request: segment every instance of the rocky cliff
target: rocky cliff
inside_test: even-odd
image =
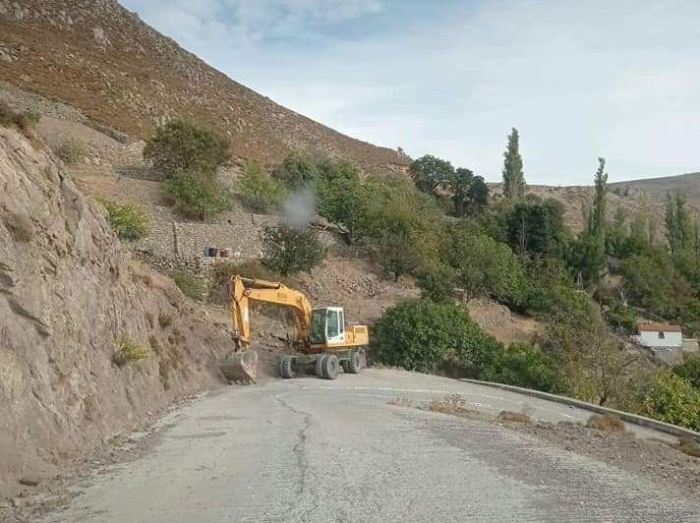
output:
[[[0,0],[0,79],[51,99],[64,102],[80,110],[91,120],[141,138],[148,136],[154,126],[168,118],[180,117],[194,120],[214,128],[231,139],[233,154],[243,158],[253,158],[266,163],[278,162],[290,149],[298,148],[318,151],[351,160],[366,169],[381,170],[406,164],[407,158],[392,150],[378,147],[343,135],[281,106],[228,78],[150,27],[113,0]]]
[[[0,496],[14,493],[22,476],[47,477],[74,454],[133,426],[148,413],[168,404],[177,396],[213,386],[220,381],[215,363],[231,348],[227,326],[209,321],[205,312],[184,298],[171,281],[150,271],[134,260],[112,233],[99,207],[81,194],[57,161],[38,143],[33,143],[15,131],[0,127]],[[145,359],[130,362],[139,351]]]

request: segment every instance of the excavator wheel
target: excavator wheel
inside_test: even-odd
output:
[[[344,370],[349,373],[354,374],[359,374],[363,366],[362,357],[359,351],[355,351],[350,354],[350,359],[345,362]]]
[[[294,377],[294,374],[292,368],[292,356],[281,356],[278,360],[278,375],[284,379],[290,379]]]
[[[323,356],[323,362],[321,363],[323,374],[323,378],[331,380],[335,380],[336,379],[340,369],[340,363],[337,356],[331,354]]]
[[[316,360],[315,372],[318,377],[327,379],[327,378],[324,373],[324,369],[325,359],[329,356],[325,354],[321,354]]]

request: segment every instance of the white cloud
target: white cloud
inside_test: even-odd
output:
[[[590,182],[599,155],[607,156],[612,179],[700,170],[700,148],[695,145],[700,127],[700,61],[696,60],[700,44],[700,3],[693,0],[590,0],[545,0],[498,2],[433,2],[427,15],[422,2],[407,0],[210,0],[202,2],[154,0],[125,0],[126,5],[137,10],[148,21],[241,82],[299,112],[362,139],[394,147],[400,145],[415,156],[430,152],[471,168],[493,180],[499,178],[506,135],[512,126],[519,127],[528,181],[561,184]],[[356,31],[374,20],[378,25],[373,31]]]

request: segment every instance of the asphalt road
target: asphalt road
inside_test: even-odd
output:
[[[389,400],[403,397],[422,401],[459,392],[474,407],[496,413],[503,410],[525,411],[537,418],[551,421],[588,419],[587,412],[499,390],[440,378],[388,370],[369,369],[359,376],[341,375],[334,383],[314,378],[270,382],[264,385],[228,388],[178,411],[172,425],[152,452],[138,461],[114,466],[107,474],[96,475],[84,491],[64,510],[48,516],[43,522],[137,523],[312,522],[501,522],[700,521],[700,509],[671,489],[575,453],[540,445],[533,437],[493,424],[389,404]]]

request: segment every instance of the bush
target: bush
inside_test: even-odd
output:
[[[217,167],[227,160],[229,153],[228,143],[225,139],[206,129],[185,121],[177,120],[157,128],[155,134],[147,141],[143,154],[145,159],[151,161],[154,167],[161,172],[167,179],[178,173],[187,172],[194,172],[210,175],[214,173]]]
[[[7,127],[16,127],[27,137],[31,128],[31,127],[38,123],[40,116],[36,117],[35,111],[15,112],[7,103],[0,101],[0,126]]]
[[[318,238],[318,234],[311,228],[296,228],[281,224],[276,226],[268,226],[264,228],[261,237],[263,245],[263,263],[268,267],[286,276],[303,271],[309,271],[320,263],[325,258],[325,250]]]
[[[108,213],[108,220],[112,228],[120,239],[126,241],[133,241],[138,240],[145,236],[148,232],[148,220],[145,214],[134,206],[130,204],[119,205],[118,203],[107,200],[102,199],[98,200],[104,205]]]
[[[451,262],[458,272],[458,282],[464,289],[466,294],[469,298],[483,295],[488,296],[512,308],[521,309],[526,305],[530,290],[524,270],[518,259],[508,247],[487,236],[464,227],[458,227],[452,234]]]
[[[54,152],[63,162],[68,164],[77,163],[83,160],[87,153],[87,148],[84,142],[77,138],[69,137],[63,139],[52,147]]]
[[[643,389],[641,401],[641,414],[669,423],[685,427],[696,431],[700,430],[700,392],[692,387],[686,380],[672,373],[666,372],[660,372]]]
[[[42,115],[40,111],[36,108],[32,108],[25,111],[23,114],[27,121],[32,125],[38,124],[41,120]]]
[[[505,351],[496,352],[494,357],[485,368],[482,379],[517,386],[548,392],[552,392],[555,388],[555,363],[552,357],[528,343],[512,343]]]
[[[700,391],[700,357],[696,356],[691,357],[686,357],[682,363],[678,364],[673,367],[673,373],[687,381],[687,382]]]
[[[165,188],[165,197],[175,208],[179,212],[187,217],[204,220],[211,216],[229,209],[230,203],[227,188],[218,182],[211,176],[203,174],[196,174],[181,172],[167,181]]]
[[[318,169],[315,163],[306,155],[298,151],[294,151],[287,155],[282,164],[275,169],[273,173],[275,177],[281,181],[291,190],[295,190],[305,186],[313,185],[318,175]]]
[[[196,301],[202,301],[204,297],[204,283],[201,277],[198,276],[184,270],[175,270],[170,275],[175,283],[185,296]]]
[[[638,315],[636,309],[625,305],[619,302],[614,302],[605,313],[606,319],[611,326],[622,330],[630,334],[634,332],[637,328],[638,322]]]
[[[276,207],[281,200],[285,192],[282,184],[277,180],[273,178],[256,162],[251,162],[246,163],[244,174],[240,182],[241,194],[244,203],[254,211],[262,212],[266,212]]]
[[[329,221],[342,229],[346,236],[348,243],[355,244],[361,235],[362,222],[366,212],[366,192],[353,168],[344,164],[326,164],[322,176],[317,184],[318,213]]]
[[[418,276],[416,280],[417,285],[420,289],[422,298],[430,299],[436,302],[454,302],[455,292],[455,275],[453,270],[449,267],[441,264],[440,266],[423,270]]]
[[[493,353],[502,349],[501,345],[494,339],[482,331],[478,325],[470,320],[464,310],[455,304],[437,303],[430,300],[410,300],[387,309],[376,325],[373,339],[377,360],[385,364],[425,372],[434,371],[447,362],[455,363],[471,375],[478,375],[485,364]]]
[[[114,363],[119,366],[123,366],[129,363],[138,361],[147,358],[150,354],[149,350],[137,344],[125,337],[117,342],[117,350],[112,358]]]

